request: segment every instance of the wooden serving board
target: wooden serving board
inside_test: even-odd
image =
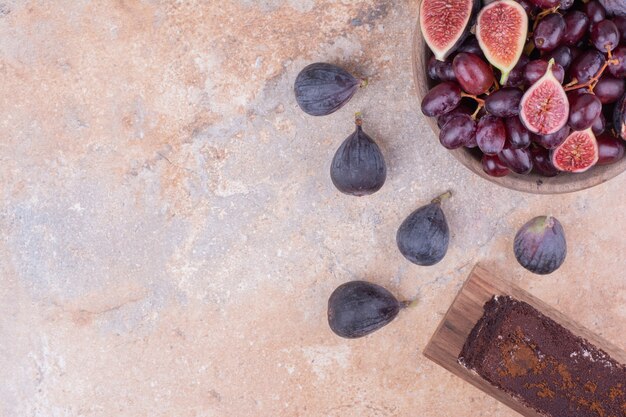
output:
[[[474,269],[458,294],[423,352],[426,357],[523,415],[529,417],[545,417],[532,409],[528,408],[511,396],[491,385],[479,376],[460,365],[457,360],[466,339],[472,329],[483,314],[483,305],[495,295],[509,295],[514,298],[529,304],[568,329],[576,335],[583,337],[597,347],[603,350],[620,363],[626,363],[626,352],[576,323],[564,315],[514,284],[500,278],[478,265]]]

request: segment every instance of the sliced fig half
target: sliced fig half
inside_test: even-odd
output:
[[[485,56],[490,63],[501,71],[501,84],[505,84],[511,71],[516,65],[522,54],[528,34],[528,17],[523,7],[518,3],[512,0],[498,0],[484,7],[477,17],[476,34],[480,46]]]
[[[441,61],[445,60],[465,39],[473,22],[473,18],[480,5],[480,0],[422,0],[420,7],[419,22],[422,34],[427,44],[436,58]]]
[[[553,150],[551,159],[553,164],[558,170],[567,172],[578,173],[586,171],[598,162],[599,156],[598,144],[595,136],[590,128],[583,131],[575,131],[567,137],[563,143]]]
[[[522,98],[520,105],[520,118],[528,130],[535,134],[544,135],[548,135],[557,132],[566,125],[569,115],[569,103],[567,95],[562,86],[553,73],[553,68],[555,64],[554,59],[551,59],[545,74],[538,80],[527,90]]]

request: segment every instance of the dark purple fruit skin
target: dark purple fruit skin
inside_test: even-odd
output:
[[[559,10],[563,11],[568,10],[574,5],[574,0],[560,0],[560,5]]]
[[[494,83],[495,79],[491,67],[477,55],[463,52],[455,56],[453,63],[453,67],[456,78],[463,90],[471,94],[478,95],[485,93]],[[471,61],[474,65],[469,65]]]
[[[622,95],[626,92],[626,79],[619,79],[614,77],[609,74],[604,74],[599,80],[594,88],[594,92],[600,100],[602,104],[610,104],[615,102],[620,99]]]
[[[524,9],[529,16],[534,15],[537,10],[538,7],[531,2],[531,0],[516,0],[516,2],[520,4]]]
[[[596,120],[593,124],[591,128],[592,128],[592,132],[597,136],[601,134],[605,131],[606,127],[606,121],[605,117],[601,112],[600,114]]]
[[[621,44],[626,45],[626,15],[624,16],[618,16],[613,19],[613,21],[617,27],[619,31],[621,36],[620,41]]]
[[[626,140],[626,93],[618,102],[615,107],[613,116],[614,128],[620,138]]]
[[[552,13],[540,20],[534,32],[533,37],[535,45],[540,51],[550,51],[556,48],[561,42],[563,38],[566,26],[563,17],[557,13]]]
[[[521,121],[517,116],[506,118],[505,122],[507,137],[510,143],[512,148],[520,149],[521,148],[527,148],[531,143],[531,134],[526,128]]]
[[[341,337],[353,339],[365,336],[387,325],[396,317],[402,306],[390,292],[381,286],[364,281],[352,281],[343,284],[334,290],[329,298],[327,314],[329,326],[334,333]]]
[[[548,61],[542,59],[538,59],[529,62],[525,67],[524,72],[524,78],[526,85],[532,85],[537,81],[546,73],[548,66]],[[552,69],[554,75],[558,81],[562,83],[564,79],[565,73],[564,69],[558,64],[556,62]]]
[[[431,79],[435,81],[456,81],[451,61],[438,61],[434,56],[430,58],[428,65],[428,74]]]
[[[607,12],[611,15],[620,16],[626,16],[626,2],[623,0],[600,0],[600,2],[604,7]]]
[[[488,112],[493,115],[504,118],[518,115],[520,110],[519,105],[524,92],[516,88],[504,87],[493,93],[488,96],[485,101],[485,107]]]
[[[604,20],[594,25],[591,34],[591,39],[595,47],[602,52],[605,53],[609,50],[613,50],[619,44],[620,34],[615,24],[609,20]]]
[[[557,176],[559,172],[554,166],[551,161],[549,151],[543,148],[535,146],[530,149],[533,161],[533,167],[536,172],[545,177],[552,177]]]
[[[433,202],[416,210],[407,217],[398,229],[396,237],[396,243],[402,255],[412,263],[423,266],[431,266],[441,261],[445,256],[447,252],[449,243],[449,230],[445,215],[438,202]]]
[[[599,72],[605,61],[605,55],[594,49],[593,50],[589,50],[582,53],[574,60],[569,69],[570,78],[576,79],[579,83],[584,83],[588,81]]]
[[[470,115],[464,114],[460,114],[455,117],[451,118],[443,127],[440,131],[439,137],[441,145],[448,149],[455,149],[472,143],[475,137],[476,131],[476,122]]]
[[[617,65],[610,63],[608,67],[609,72],[616,78],[626,78],[626,46],[619,46],[613,53],[612,58],[618,61]]]
[[[601,21],[606,18],[606,9],[596,0],[594,0],[587,3],[583,6],[583,10],[589,18],[592,25]]]
[[[557,6],[560,2],[560,0],[530,0],[533,4],[544,9],[552,8],[553,7]]]
[[[523,86],[525,82],[524,77],[524,70],[529,61],[529,59],[526,55],[522,55],[515,66],[511,71],[507,80],[505,84],[506,87],[518,87]]]
[[[554,59],[556,64],[558,64],[566,70],[568,69],[573,59],[572,52],[568,46],[562,45],[554,50],[547,54],[546,58],[547,60]]]
[[[304,68],[297,76],[294,86],[294,90],[297,102],[301,109],[308,114],[314,116],[322,116],[331,114],[338,110],[350,100],[359,87],[360,82],[348,72],[337,66],[325,63],[314,63]]]
[[[604,134],[597,137],[599,159],[597,163],[599,165],[610,165],[622,159],[626,150],[626,142],[618,139],[609,134]]]
[[[431,89],[426,95],[422,101],[421,109],[424,115],[431,117],[439,116],[439,115],[444,114],[456,108],[461,100],[461,89],[457,83],[447,81],[449,82],[442,82]],[[448,90],[451,94],[443,94],[441,93]]]
[[[563,228],[559,221],[553,217],[540,216],[533,219],[524,225],[517,233],[514,240],[514,253],[519,263],[525,268],[533,273],[542,275],[549,274],[557,270],[563,263],[567,254],[567,246]]]
[[[371,194],[377,191],[384,185],[386,178],[386,166],[382,152],[376,143],[363,131],[361,126],[357,124],[355,132],[346,138],[335,154],[331,163],[330,172],[332,182],[338,190],[345,194],[356,196],[362,196]]]
[[[512,171],[518,174],[526,175],[531,172],[533,167],[532,156],[529,149],[518,149],[512,148],[511,144],[507,141],[506,145],[498,155],[501,161]]]
[[[469,36],[457,50],[459,52],[463,52],[472,53],[484,59],[484,55],[477,39],[475,36]]]
[[[500,161],[498,155],[483,155],[481,160],[481,164],[484,172],[493,177],[502,177],[507,175],[511,172],[508,167]]]
[[[479,120],[476,135],[477,144],[483,153],[488,154],[497,154],[503,149],[506,139],[506,128],[504,123],[501,119],[491,115],[486,115]]]
[[[590,19],[585,13],[577,10],[573,10],[565,14],[564,18],[566,25],[565,33],[563,38],[563,42],[565,45],[572,46],[576,45],[585,35],[590,25]]]
[[[451,111],[442,115],[437,118],[438,127],[441,129],[449,120],[456,116],[460,114],[466,114],[471,115],[474,111],[471,106],[465,103],[466,102],[461,102],[458,106]]]
[[[561,129],[553,134],[540,136],[538,135],[534,136],[533,141],[542,147],[546,149],[554,149],[561,145],[569,135],[571,130],[569,126],[566,125]]]
[[[602,103],[594,94],[584,93],[573,96],[570,96],[570,113],[568,121],[568,125],[574,130],[581,131],[589,128],[599,116],[602,110]]]

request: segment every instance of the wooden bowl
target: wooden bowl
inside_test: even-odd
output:
[[[504,177],[493,177],[486,174],[483,170],[479,156],[465,148],[450,151],[457,160],[474,173],[489,181],[510,189],[537,194],[557,194],[573,192],[589,188],[603,183],[622,173],[626,170],[626,157],[614,164],[605,166],[597,166],[584,173],[576,174],[562,173],[555,177],[548,178],[532,173],[528,175],[520,175],[512,173]],[[413,64],[414,80],[420,105],[423,98],[434,83],[427,78],[427,62],[432,55],[422,36],[418,19],[413,38]],[[435,118],[426,118],[437,139],[439,135],[439,129]]]

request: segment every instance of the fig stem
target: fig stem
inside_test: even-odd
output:
[[[361,127],[363,122],[362,112],[356,112],[355,115],[355,125],[359,127]]]
[[[400,308],[403,309],[416,307],[419,303],[419,299],[415,298],[417,299],[401,301],[399,304],[400,304]]]
[[[443,201],[452,197],[452,194],[451,190],[449,190],[432,200],[431,203],[437,204],[441,204],[442,202]]]
[[[362,88],[364,88],[368,86],[369,84],[369,79],[367,78],[361,78],[360,80],[361,82],[359,87]]]

